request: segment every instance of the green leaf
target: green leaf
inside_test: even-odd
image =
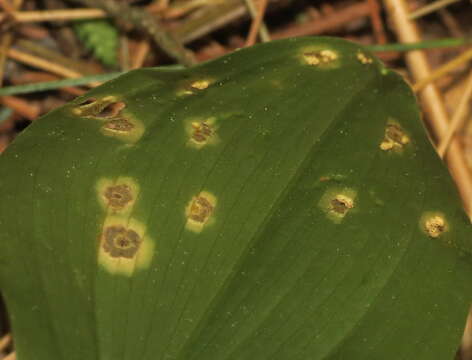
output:
[[[80,359],[276,360],[337,359],[452,359],[458,347],[471,297],[471,228],[448,172],[434,152],[422,126],[414,96],[399,75],[387,69],[363,47],[338,39],[309,37],[264,43],[188,69],[140,69],[116,78],[38,120],[22,133],[0,158],[0,285],[9,311],[19,360]]]
[[[110,21],[101,19],[91,20],[79,21],[74,24],[74,29],[77,35],[87,48],[93,52],[94,56],[98,58],[102,63],[108,66],[117,66],[117,52],[119,40],[119,35],[117,30]]]

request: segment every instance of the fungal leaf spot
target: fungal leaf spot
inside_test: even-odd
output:
[[[110,226],[104,229],[104,240],[103,247],[105,251],[112,257],[116,257],[133,258],[138,250],[141,244],[142,240],[138,234],[134,230],[126,228],[122,226]]]
[[[373,59],[370,57],[364,54],[363,52],[359,51],[356,56],[360,63],[361,62],[363,64],[369,64],[373,63]]]
[[[355,206],[352,199],[346,196],[340,194],[335,197],[335,198],[331,200],[331,211],[343,216],[351,209]]]
[[[144,132],[144,125],[130,114],[121,113],[110,119],[102,126],[101,130],[104,135],[117,138],[125,142],[130,143],[135,143],[140,139]]]
[[[122,216],[108,216],[104,223],[102,233],[100,237],[100,244],[98,254],[98,262],[105,270],[112,274],[118,274],[127,276],[131,276],[136,269],[143,269],[149,266],[154,253],[154,241],[147,235],[145,226],[135,219]]]
[[[72,112],[76,115],[89,118],[104,119],[111,118],[115,116],[121,112],[127,105],[123,102],[118,100],[117,96],[106,96],[102,98],[89,98],[84,101],[77,106],[72,109]]]
[[[198,119],[188,120],[186,125],[187,131],[189,135],[189,145],[195,148],[199,149],[208,144],[213,144],[217,143],[218,139],[216,132],[217,129],[216,124],[216,117],[210,117],[210,118],[203,120]]]
[[[197,80],[190,84],[191,88],[201,90],[207,89],[210,84],[210,81],[208,80]]]
[[[127,105],[123,102],[119,101],[120,102],[114,102],[107,105],[97,114],[95,116],[106,119],[109,118],[113,118],[119,114],[126,106]]]
[[[343,187],[329,188],[322,196],[318,204],[318,205],[325,213],[327,217],[335,223],[340,223],[347,214],[355,208],[356,204],[355,200],[357,195],[356,191],[350,188]]]
[[[104,125],[104,128],[109,131],[113,131],[119,133],[128,133],[134,129],[135,127],[136,126],[125,118],[121,118],[116,118],[109,121]]]
[[[421,218],[420,223],[420,227],[422,231],[432,238],[438,238],[445,232],[449,230],[449,226],[443,214],[438,212],[429,212],[424,214]]]
[[[96,188],[99,201],[103,208],[110,213],[114,214],[118,213],[122,214],[130,212],[136,200],[139,190],[139,188],[135,180],[129,177],[120,177],[115,181],[103,178],[98,181]]]
[[[131,194],[131,190],[129,186],[125,184],[120,185],[112,186],[107,189],[104,195],[108,202],[111,207],[116,208],[122,208],[126,206],[129,202],[133,200],[133,198]]]
[[[334,68],[339,66],[339,56],[338,52],[332,49],[326,48],[322,46],[312,46],[301,49],[301,57],[302,63],[312,66],[322,68]]]
[[[198,143],[202,143],[207,142],[208,138],[212,136],[213,131],[211,127],[207,122],[203,121],[204,122],[193,122],[192,125],[193,129],[192,140]]]
[[[182,84],[180,88],[177,92],[177,95],[180,96],[191,95],[196,94],[208,88],[214,81],[213,79],[196,79],[198,80],[193,80],[189,82],[188,81]]]
[[[389,119],[386,126],[385,131],[384,138],[380,145],[380,149],[386,151],[392,150],[395,151],[401,151],[410,141],[409,137],[398,122],[392,119]]]
[[[185,210],[185,214],[187,219],[186,228],[191,231],[198,233],[202,231],[205,226],[212,223],[214,210],[216,206],[216,197],[210,193],[205,191],[201,191],[197,196],[194,196],[188,204]]]

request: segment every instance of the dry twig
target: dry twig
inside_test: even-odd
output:
[[[13,39],[12,33],[8,32],[2,36],[0,44],[0,87],[2,86],[3,82],[4,75],[4,71],[6,63],[7,53],[12,43]],[[8,1],[4,0],[0,2],[7,13],[10,12],[10,14],[21,7],[22,3],[22,0],[17,0],[12,6]]]
[[[373,30],[376,41],[379,44],[386,44],[387,40],[386,36],[381,17],[381,9],[378,0],[367,0],[370,10],[370,16]]]
[[[142,67],[150,49],[150,45],[148,40],[141,40],[137,45],[137,47],[134,53],[132,54],[130,64],[130,69],[136,69]]]
[[[409,20],[414,20],[443,8],[455,2],[460,1],[458,0],[437,0],[409,14],[408,17]]]
[[[250,46],[254,45],[256,41],[257,35],[261,27],[261,24],[263,24],[263,18],[268,4],[268,0],[261,0],[257,11],[257,15],[253,18],[250,29],[249,34],[246,41],[245,46]],[[264,39],[261,35],[261,39],[264,41],[268,41],[270,39]]]
[[[428,74],[428,75],[420,80],[412,86],[413,91],[417,92],[421,90],[426,86],[451,71],[455,70],[459,66],[467,62],[472,59],[472,47],[467,51],[466,51],[457,57],[445,64],[441,66],[433,72]]]
[[[21,98],[13,96],[2,96],[0,99],[0,103],[9,108],[13,110],[20,115],[28,120],[33,121],[40,115],[40,107],[37,103],[33,103],[30,101],[25,100]]]
[[[438,152],[441,157],[444,157],[453,136],[460,127],[465,117],[466,117],[469,103],[472,97],[472,70],[471,70],[467,81],[465,89],[461,97],[458,105],[454,113],[449,127],[446,133],[441,140],[438,146]]]
[[[284,38],[299,36],[313,35],[335,31],[341,28],[351,21],[364,17],[369,16],[370,12],[370,8],[368,2],[362,2],[360,3],[355,3],[345,8],[337,10],[336,12],[319,19],[300,25],[291,26],[290,28],[273,32],[271,35],[273,39]]]
[[[68,78],[76,78],[84,76],[81,73],[71,70],[65,67],[40,58],[23,52],[15,49],[10,49],[8,52],[8,57],[15,60],[34,67]]]
[[[266,27],[263,22],[263,18],[268,4],[268,0],[262,0],[260,1],[258,9],[256,10],[252,1],[253,0],[246,0],[246,3],[253,19],[250,29],[249,34],[246,40],[245,46],[247,47],[255,44],[258,31],[262,41],[265,42],[270,41],[270,37]]]
[[[16,7],[7,0],[0,0],[0,5],[7,14],[11,16],[16,10]]]
[[[60,9],[56,10],[34,11],[17,11],[12,13],[11,15],[16,22],[23,23],[37,22],[54,21],[76,20],[89,19],[104,18],[108,16],[106,12],[101,9],[93,9],[86,8],[84,9]]]

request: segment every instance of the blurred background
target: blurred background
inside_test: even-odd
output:
[[[75,0],[0,0],[0,153],[4,151],[17,134],[42,115],[105,81],[131,69],[178,64],[188,65],[209,60],[254,43],[298,36],[317,35],[342,37],[368,46],[390,67],[402,74],[416,92],[424,114],[423,119],[440,156],[446,161],[459,189],[467,213],[472,216],[472,2],[468,0],[324,0]],[[8,317],[0,296],[0,360],[15,360],[14,345],[9,334]],[[462,344],[455,359],[472,360],[472,319],[470,315]]]

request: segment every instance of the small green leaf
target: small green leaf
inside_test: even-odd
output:
[[[113,66],[117,65],[117,52],[119,40],[118,31],[109,20],[96,19],[92,20],[77,21],[74,26],[77,35],[87,48],[92,51],[94,55],[104,64],[108,66]]]

